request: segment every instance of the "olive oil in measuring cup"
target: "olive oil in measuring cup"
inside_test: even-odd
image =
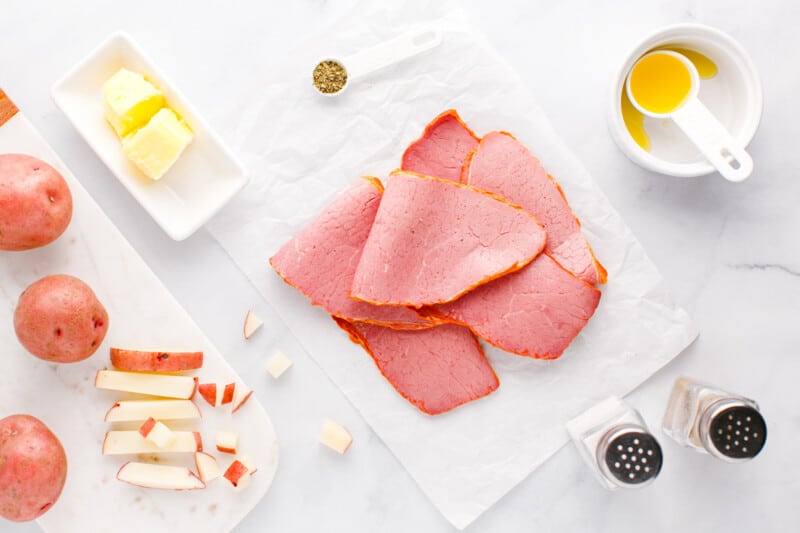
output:
[[[677,125],[704,157],[726,179],[733,182],[741,182],[749,177],[753,170],[753,161],[742,142],[733,137],[723,124],[714,116],[697,97],[699,91],[700,77],[696,67],[688,58],[672,50],[660,50],[647,53],[637,60],[627,77],[626,92],[631,104],[644,115],[657,119],[666,119]]]
[[[650,151],[650,140],[644,126],[644,115],[633,106],[623,85],[621,93],[621,107],[623,120],[630,135],[639,146],[646,151]],[[696,51],[680,47],[665,46],[655,48],[649,51],[662,50],[670,50],[682,54],[693,63],[699,74],[701,79],[709,79],[715,77],[718,70],[716,65],[711,59]],[[681,89],[680,80],[683,79],[684,89],[689,90],[684,84],[690,80],[682,78],[680,71],[677,79],[673,82],[668,82],[667,92],[671,94],[679,93]],[[673,64],[672,68],[680,70],[678,66]],[[652,56],[658,58],[663,56]]]

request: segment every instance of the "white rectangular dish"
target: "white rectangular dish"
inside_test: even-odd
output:
[[[135,429],[104,422],[105,414],[116,401],[127,398],[124,393],[96,389],[92,384],[97,370],[110,367],[109,346],[147,349],[204,351],[203,368],[193,373],[203,382],[242,382],[219,351],[174,298],[24,116],[8,105],[0,108],[0,153],[19,153],[34,156],[52,165],[67,180],[73,200],[73,217],[65,233],[49,245],[28,251],[0,252],[0,391],[1,417],[16,413],[32,414],[48,425],[64,445],[68,462],[67,480],[58,502],[36,521],[46,533],[97,532],[133,533],[143,531],[150,533],[189,531],[196,533],[218,533],[232,530],[263,497],[274,479],[278,462],[278,444],[273,425],[255,396],[233,416],[228,408],[212,408],[197,395],[194,399],[203,417],[186,428],[201,432],[204,449],[216,456],[224,470],[234,457],[216,452],[214,446],[216,430],[238,431],[243,453],[249,455],[259,470],[247,489],[237,493],[224,479],[213,480],[205,490],[185,491],[138,488],[115,479],[118,471],[126,460],[137,460],[137,456],[102,456],[102,445],[105,432],[114,429]],[[109,313],[109,331],[96,354],[79,363],[59,364],[46,362],[27,353],[14,334],[13,317],[19,296],[27,286],[43,276],[60,273],[78,276],[90,286]],[[162,457],[163,461],[195,470],[192,457]],[[149,456],[143,454],[138,460],[150,461]]]
[[[112,35],[79,63],[52,87],[52,99],[99,157],[165,232],[172,238],[179,241],[188,237],[204,224],[247,184],[248,178],[244,167],[185,98],[127,34],[119,32]],[[153,181],[143,175],[123,154],[118,137],[104,118],[102,100],[102,84],[122,67],[141,73],[163,92],[167,102],[186,122],[194,132],[194,138],[175,164],[161,180]]]

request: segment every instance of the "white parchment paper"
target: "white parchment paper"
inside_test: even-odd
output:
[[[253,181],[207,226],[263,295],[275,307],[302,344],[351,401],[445,517],[459,529],[466,526],[569,441],[564,422],[610,394],[625,395],[683,350],[697,334],[686,313],[673,304],[654,265],[584,168],[556,136],[535,99],[508,66],[466,22],[456,3],[418,0],[400,3],[366,3],[300,50],[288,55],[284,67],[226,74],[254,81],[213,116],[251,171]],[[545,362],[509,355],[491,348],[486,351],[502,383],[498,392],[436,418],[425,415],[403,400],[383,378],[368,355],[337,328],[327,314],[280,280],[269,268],[267,259],[330,201],[362,175],[384,176],[400,164],[401,153],[436,114],[454,107],[478,135],[499,128],[513,133],[540,158],[547,170],[556,177],[583,225],[584,232],[609,274],[597,314],[560,360]],[[341,57],[426,23],[444,31],[441,47],[351,85],[343,95],[333,99],[319,96],[310,85],[311,71],[319,58]]]

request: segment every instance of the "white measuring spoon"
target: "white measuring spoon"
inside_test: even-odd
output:
[[[647,54],[639,59],[626,80],[626,91],[633,106],[646,116],[672,119],[676,124],[725,179],[735,182],[743,181],[751,175],[753,170],[753,160],[744,148],[700,101],[697,97],[700,80],[698,71],[690,60],[677,52],[666,50],[659,50]],[[659,113],[651,111],[640,104],[631,88],[631,78],[638,64],[646,58],[658,54],[664,54],[678,59],[686,69],[691,79],[691,88],[680,104],[669,112]]]
[[[325,96],[337,96],[343,93],[350,83],[381,69],[402,61],[439,45],[442,39],[441,31],[429,29],[419,29],[406,32],[392,39],[341,59],[331,58],[324,59],[319,62],[330,61],[338,63],[346,72],[346,80],[344,86],[336,92],[327,93],[317,90]]]

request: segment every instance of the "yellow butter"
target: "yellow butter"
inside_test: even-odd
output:
[[[163,93],[140,74],[123,68],[103,84],[104,106],[106,119],[121,138],[141,127],[149,120],[166,104]]]
[[[193,137],[192,131],[177,115],[172,109],[164,107],[157,112],[148,122],[134,133],[124,138],[122,142],[122,148],[125,155],[149,178],[156,180],[164,175],[180,156]]]

